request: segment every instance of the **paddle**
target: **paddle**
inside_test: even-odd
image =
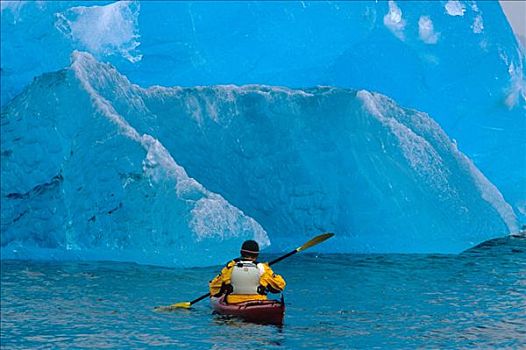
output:
[[[315,237],[292,251],[268,263],[270,265],[272,265],[283,260],[284,259],[318,244],[328,239],[335,235],[332,233],[325,233]],[[159,311],[170,311],[174,309],[180,308],[184,308],[188,309],[194,304],[210,296],[210,293],[207,293],[189,302],[181,302],[177,303],[167,306],[159,306],[154,308],[154,310]]]

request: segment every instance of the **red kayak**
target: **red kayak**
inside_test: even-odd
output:
[[[214,297],[210,297],[211,304],[216,314],[236,316],[250,322],[266,324],[282,325],[285,311],[285,304],[282,296],[280,300],[256,300],[233,304],[227,304],[223,296],[218,298]]]

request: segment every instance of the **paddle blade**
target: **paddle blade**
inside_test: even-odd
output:
[[[334,236],[334,233],[325,233],[315,237],[304,244],[295,251],[301,251],[305,250],[326,240]]]
[[[171,308],[189,308],[191,307],[191,303],[189,302],[182,302],[178,303],[170,305]]]
[[[153,309],[156,311],[164,312],[167,311],[171,311],[182,308],[187,309],[188,309],[191,307],[191,303],[189,302],[179,302],[181,303],[177,303],[167,306],[158,306]]]

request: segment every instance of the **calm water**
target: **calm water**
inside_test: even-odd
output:
[[[236,320],[225,320],[213,315],[207,301],[196,304],[193,309],[167,313],[152,312],[154,306],[190,300],[206,292],[206,283],[219,268],[172,269],[111,262],[82,263],[78,262],[45,263],[39,262],[3,261],[1,267],[1,349],[112,348],[253,349],[446,348],[526,348],[526,239],[510,238],[493,242],[473,251],[459,255],[297,255],[275,266],[275,270],[286,277],[288,284],[285,295],[287,306],[284,327],[254,325]]]

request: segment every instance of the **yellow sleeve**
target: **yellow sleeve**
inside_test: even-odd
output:
[[[223,284],[230,284],[231,275],[232,271],[232,267],[234,266],[235,262],[231,261],[223,268],[219,274],[212,279],[209,283],[209,290],[211,295],[215,295],[219,293]]]
[[[260,284],[267,288],[270,287],[274,290],[278,292],[283,291],[286,285],[285,281],[281,275],[275,274],[268,264],[269,263],[263,263],[265,271],[261,277],[260,278]]]

